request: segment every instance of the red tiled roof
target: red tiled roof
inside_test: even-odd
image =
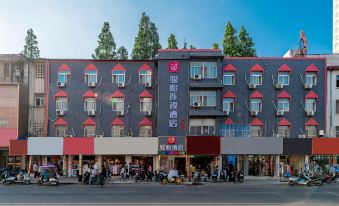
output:
[[[224,122],[224,124],[234,124],[234,122],[231,118],[227,118]]]
[[[98,69],[91,63],[85,67],[85,71],[95,71]]]
[[[258,118],[256,118],[252,120],[251,125],[252,126],[263,126],[263,122]]]
[[[114,125],[124,126],[124,122],[118,117],[114,119],[111,123],[112,127]]]
[[[288,65],[284,64],[278,69],[278,72],[291,72],[291,69]]]
[[[285,91],[281,91],[278,96],[278,98],[292,99],[291,98],[291,96]]]
[[[61,89],[62,90],[60,90],[53,96],[56,97],[68,97],[68,95],[65,91]]]
[[[59,116],[55,122],[54,121],[54,126],[67,126],[68,124],[68,123],[64,118],[60,117]]]
[[[234,98],[235,100],[236,96],[231,90],[228,90],[223,96],[223,98]]]
[[[305,99],[318,99],[318,95],[313,91],[311,91],[307,93],[305,97]]]
[[[263,95],[258,91],[256,91],[252,93],[250,97],[251,98],[259,98],[263,99]]]
[[[116,90],[111,96],[111,97],[124,98],[125,97],[123,93],[119,90]]]
[[[65,63],[61,65],[58,69],[60,71],[69,71],[70,69],[70,67],[66,64]]]
[[[305,124],[305,126],[318,126],[318,123],[314,118],[310,118]]]
[[[147,64],[145,64],[141,66],[138,70],[143,70],[146,71],[144,70],[148,71],[152,71],[152,68]]]
[[[284,118],[280,120],[278,124],[278,126],[289,126],[290,128],[291,124],[287,119]]]
[[[88,118],[83,122],[83,126],[88,125],[94,125],[95,127],[96,123],[93,119],[89,117],[90,118]]]
[[[319,72],[318,68],[313,64],[309,65],[306,69],[305,72]]]
[[[120,64],[115,65],[112,69],[113,70],[116,70],[114,71],[119,70],[125,70],[125,68]]]
[[[227,64],[223,69],[223,71],[230,72],[235,72],[238,70],[231,64]]]
[[[144,117],[139,123],[139,126],[152,126],[152,124],[151,120],[147,119],[149,118]]]
[[[250,72],[262,72],[265,70],[258,64],[254,65],[250,70]]]
[[[152,94],[150,92],[146,90],[145,90],[141,93],[140,93],[139,97],[142,98],[152,98]]]
[[[96,98],[97,96],[95,93],[90,90],[87,91],[87,92],[83,94],[83,98]]]

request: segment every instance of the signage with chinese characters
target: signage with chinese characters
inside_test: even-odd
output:
[[[169,62],[168,67],[168,71],[171,73],[173,73],[169,77],[169,123],[169,127],[172,128],[177,128],[178,126],[178,100],[177,96],[178,90],[178,75],[174,73],[177,73],[180,71],[180,66],[179,62],[175,61],[171,61],[173,62]]]
[[[186,138],[181,136],[169,136],[165,137],[159,137],[159,154],[164,155],[182,155],[186,154]]]

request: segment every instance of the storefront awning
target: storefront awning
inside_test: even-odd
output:
[[[76,138],[72,137],[74,138],[64,138],[63,151],[64,155],[77,155],[81,154],[86,155],[93,155],[94,153],[94,138],[90,138],[84,137],[80,138]]]
[[[188,136],[187,139],[187,154],[192,155],[219,155],[220,153],[220,137],[218,136]]]
[[[29,139],[28,137],[27,146],[28,150],[27,154],[30,155],[62,155],[63,153],[63,138],[61,137],[30,137]]]
[[[23,155],[27,155],[27,140],[10,140],[9,155],[16,156]]]
[[[312,138],[312,154],[317,155],[339,155],[339,138]]]

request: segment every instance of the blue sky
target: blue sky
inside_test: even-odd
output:
[[[175,33],[179,47],[183,47],[184,37],[187,43],[199,48],[210,48],[215,41],[221,44],[225,26],[227,21],[231,21],[235,28],[239,30],[241,25],[244,25],[252,37],[259,56],[281,56],[289,49],[298,47],[299,30],[304,28],[308,41],[310,53],[332,53],[332,0],[323,0],[319,1],[313,0],[282,0],[278,1],[264,0],[145,0],[99,0],[95,1],[89,0],[0,0],[0,53],[18,53],[22,50],[27,29],[32,28],[37,36],[42,57],[63,58],[90,58],[97,44],[97,37],[105,20],[109,22],[117,46],[123,45],[131,53],[141,14],[144,10],[158,27],[162,47],[167,47],[167,39],[170,33]]]

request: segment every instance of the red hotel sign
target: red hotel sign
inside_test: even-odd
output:
[[[180,72],[180,66],[178,61],[172,61],[168,63],[168,72],[176,73]]]
[[[168,139],[168,144],[175,144],[176,142],[176,138],[172,136],[169,136]]]

